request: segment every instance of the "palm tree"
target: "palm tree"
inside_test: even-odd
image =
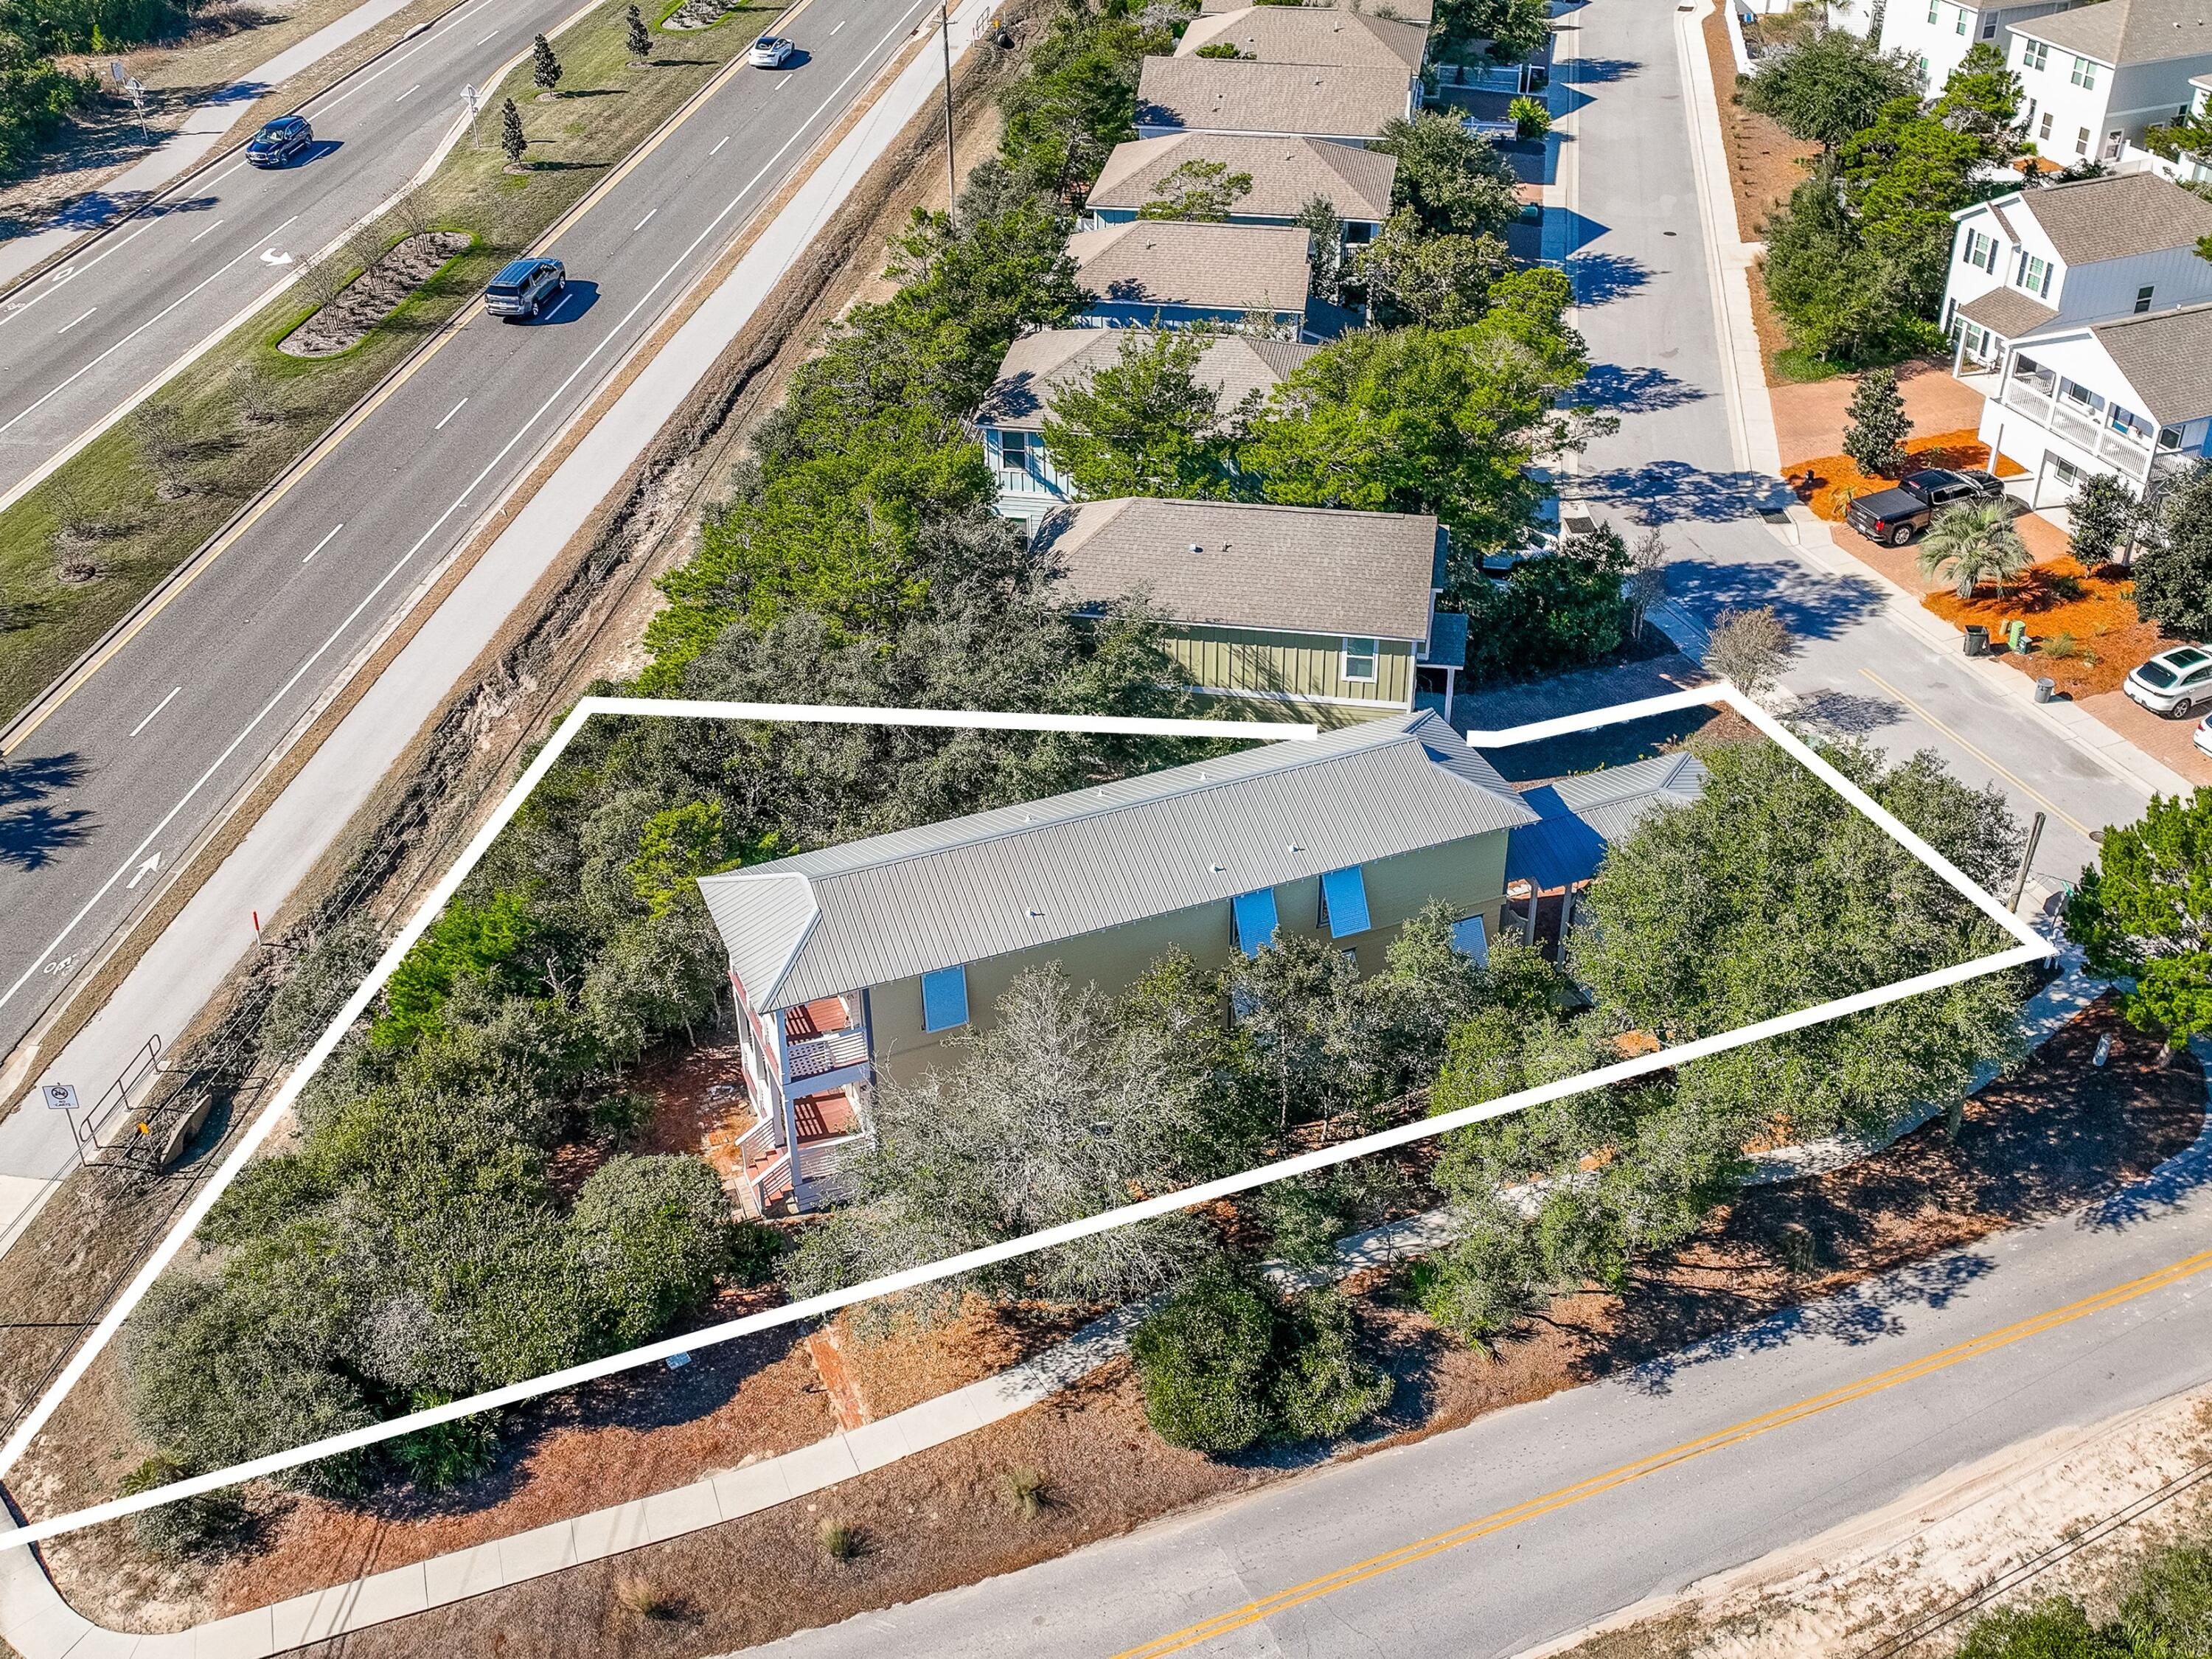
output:
[[[2002,598],[2007,580],[2018,575],[2032,563],[2032,556],[2013,524],[2010,502],[2002,499],[1953,507],[1935,518],[1917,555],[1917,568],[1925,578],[1938,579],[1948,574],[1960,599],[1971,599],[1984,580],[1992,581]]]

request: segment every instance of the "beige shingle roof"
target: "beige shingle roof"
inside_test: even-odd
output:
[[[1251,177],[1252,189],[1235,203],[1236,214],[1257,217],[1291,217],[1316,194],[1328,198],[1341,218],[1380,222],[1389,217],[1391,190],[1398,163],[1395,155],[1307,137],[1265,137],[1239,133],[1193,133],[1124,143],[1112,151],[1085,202],[1092,209],[1138,210],[1159,194],[1159,185],[1170,173],[1189,161],[1218,162]]]
[[[1408,114],[1412,76],[1398,70],[1329,67],[1199,58],[1152,57],[1143,60],[1135,116],[1138,125],[1188,130],[1364,138],[1378,134],[1388,121]]]
[[[2100,0],[2096,3],[2013,24],[2014,32],[2061,50],[2118,67],[2212,52],[2212,0]]]
[[[1040,429],[1055,391],[1117,361],[1124,349],[1136,349],[1154,337],[1151,329],[1077,329],[1042,331],[1016,341],[1003,361],[999,374],[975,417],[979,423],[1018,430]],[[1237,333],[1219,336],[1206,343],[1195,372],[1200,379],[1215,388],[1224,412],[1254,392],[1267,392],[1318,349],[1319,346]]]
[[[2070,266],[2192,246],[2212,229],[2212,204],[2177,184],[2148,172],[2111,175],[2033,189],[2004,199],[2005,205],[2026,213],[2042,228],[2062,261]]]
[[[2132,316],[2094,326],[2091,331],[2146,406],[2143,411],[2161,424],[2172,426],[2212,414],[2212,301]]]
[[[1424,641],[1428,637],[1439,562],[1439,528],[1434,516],[1238,503],[1124,498],[1085,503],[1056,511],[1039,523],[1031,546],[1060,564],[1063,591],[1075,605],[1104,604],[1144,588],[1161,614],[1188,623]]]
[[[1306,4],[1322,9],[1334,9],[1358,12],[1385,20],[1396,19],[1427,26],[1433,19],[1433,0],[1304,0]],[[1201,15],[1212,15],[1248,9],[1253,0],[1202,0]]]
[[[1959,306],[1959,313],[1968,320],[1989,329],[2007,341],[2017,340],[2057,318],[2058,311],[2014,289],[1999,288]]]
[[[1078,264],[1078,285],[1103,301],[1117,303],[1303,313],[1308,297],[1310,234],[1301,227],[1265,227],[1138,221],[1077,233],[1067,239],[1066,250]]]
[[[1235,46],[1244,56],[1259,61],[1350,67],[1396,68],[1409,75],[1419,72],[1426,54],[1427,28],[1419,22],[1379,19],[1367,14],[1334,8],[1263,5],[1201,17],[1191,23],[1176,47],[1176,57],[1192,57],[1203,46],[1225,43]]]

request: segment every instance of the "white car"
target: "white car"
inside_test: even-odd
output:
[[[2212,647],[2185,645],[2158,653],[2128,674],[2123,689],[2129,698],[2151,712],[2164,716],[2186,717],[2198,708],[2212,704]]]
[[[2192,734],[2192,743],[2198,750],[2209,756],[2212,756],[2212,715],[2207,715],[2199,720]]]
[[[795,50],[794,43],[788,39],[773,36],[763,36],[756,40],[748,50],[747,61],[750,66],[765,69],[781,68],[790,59]]]

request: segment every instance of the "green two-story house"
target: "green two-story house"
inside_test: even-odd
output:
[[[753,1122],[740,1142],[747,1207],[804,1209],[835,1197],[841,1164],[870,1140],[873,1089],[945,1066],[954,1037],[988,1028],[998,1000],[1025,969],[1055,963],[1073,979],[1119,994],[1171,948],[1216,968],[1287,933],[1328,939],[1372,974],[1403,923],[1433,899],[1450,908],[1460,947],[1480,959],[1504,909],[1509,836],[1539,816],[1443,719],[1423,710],[1221,757],[702,878],[699,886],[727,951]]]
[[[1449,715],[1459,670],[1466,664],[1467,617],[1436,607],[1444,583],[1449,534],[1434,516],[1231,502],[1130,498],[1073,503],[1035,521],[1031,551],[1056,568],[1059,592],[1080,612],[1141,593],[1164,623],[1164,644],[1193,690],[1264,713],[1326,725],[1412,710],[1424,690]]]

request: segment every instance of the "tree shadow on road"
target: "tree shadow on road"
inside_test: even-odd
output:
[[[72,753],[16,761],[0,761],[0,866],[33,871],[45,867],[58,853],[82,843],[91,834],[94,815],[88,809],[57,807],[47,799],[77,786],[88,771],[82,758]]]
[[[1795,499],[1778,477],[1749,471],[1717,472],[1680,461],[1666,460],[1591,474],[1581,481],[1585,495],[1633,509],[1648,523],[1694,520],[1721,522],[1749,517],[1765,511],[1784,511]]]
[[[1771,606],[1792,633],[1801,640],[1835,639],[1877,612],[1886,601],[1884,594],[1870,580],[1818,574],[1792,562],[1778,561],[1723,564],[1705,562],[1692,553],[1668,565],[1669,592],[1695,613],[1708,618],[1723,611]]]
[[[1594,365],[1573,394],[1574,401],[1617,413],[1644,413],[1677,408],[1705,398],[1710,394],[1662,369],[1648,367],[1629,368],[1613,364]]]

